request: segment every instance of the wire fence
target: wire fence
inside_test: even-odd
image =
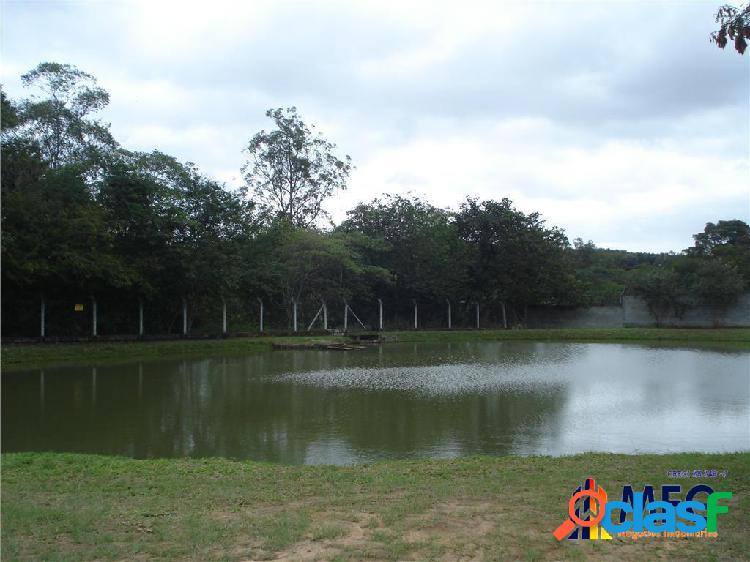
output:
[[[375,331],[498,328],[518,323],[521,319],[515,311],[503,318],[502,307],[462,300],[366,299],[323,301],[309,297],[289,304],[267,297],[252,295],[237,297],[196,296],[184,299],[178,298],[150,300],[131,295],[106,294],[93,296],[83,294],[69,295],[15,294],[2,298],[2,337],[6,339],[21,338],[43,338],[51,340],[77,340],[95,337],[105,339],[125,338],[214,337],[225,335],[332,333]]]

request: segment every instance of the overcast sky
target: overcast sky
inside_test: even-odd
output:
[[[241,185],[242,149],[255,132],[272,124],[264,115],[267,108],[295,105],[306,122],[314,124],[355,163],[349,189],[327,205],[337,222],[351,206],[384,193],[415,193],[442,207],[455,207],[467,196],[498,199],[509,196],[523,212],[539,211],[548,223],[563,227],[571,239],[581,237],[603,247],[656,251],[683,250],[707,221],[736,218],[750,221],[750,50],[742,57],[731,48],[721,51],[708,41],[719,1],[468,2],[349,1],[139,2],[2,2],[2,82],[12,98],[25,95],[18,76],[42,61],[68,62],[94,75],[111,96],[111,104],[102,115],[123,147],[149,151],[154,148],[197,164],[206,174],[234,186]]]

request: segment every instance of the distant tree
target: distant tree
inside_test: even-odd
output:
[[[451,298],[466,297],[466,278],[468,262],[468,248],[459,237],[457,227],[450,213],[415,197],[390,195],[365,203],[361,203],[347,213],[347,219],[340,225],[339,230],[350,233],[359,233],[373,242],[364,250],[371,263],[376,263],[391,272],[392,278],[388,288],[393,288],[396,299],[426,298],[441,300]]]
[[[713,306],[720,310],[724,309],[735,302],[742,293],[744,288],[744,280],[735,267],[720,260],[714,259],[687,258],[688,262],[693,262],[692,267],[684,273],[681,284],[687,288],[696,304],[708,305]]]
[[[336,145],[324,139],[320,133],[316,134],[302,121],[295,107],[270,109],[265,113],[276,123],[276,129],[269,132],[262,130],[251,139],[246,150],[248,158],[242,169],[247,184],[255,193],[263,207],[275,216],[286,220],[297,227],[306,227],[314,224],[318,218],[325,215],[322,205],[335,191],[345,189],[347,179],[352,169],[350,156],[339,159],[334,153]]]
[[[672,267],[643,265],[632,273],[631,287],[634,293],[643,298],[656,321],[657,326],[661,326],[668,315],[682,316],[690,301],[687,289],[682,282],[680,276]]]
[[[43,157],[52,169],[71,163],[97,162],[107,152],[116,146],[108,125],[92,118],[92,114],[102,110],[109,102],[109,94],[98,86],[94,77],[68,64],[45,62],[22,76],[23,84],[34,91],[30,98],[20,104],[17,111],[19,124],[16,128],[16,133],[34,140],[39,146]]]
[[[489,302],[511,303],[523,309],[530,304],[575,304],[577,300],[576,282],[572,268],[566,259],[565,252],[570,247],[563,231],[555,227],[547,227],[537,212],[527,215],[514,208],[512,202],[507,198],[500,201],[481,201],[469,198],[461,206],[457,219],[459,233],[472,249],[473,260],[470,276],[474,294]]]
[[[735,50],[742,55],[745,51],[747,47],[747,43],[746,39],[750,39],[750,4],[740,7],[725,4],[719,8],[715,16],[715,20],[720,26],[718,30],[711,33],[711,41],[715,43],[718,47],[723,49],[727,44],[729,40],[733,41]]]
[[[655,265],[644,265],[635,270],[631,276],[630,286],[635,294],[641,296],[646,302],[659,326],[669,314],[680,318],[688,307],[698,305],[708,306],[714,309],[716,322],[722,313],[741,296],[744,289],[743,278],[734,266],[716,258],[701,256],[676,256],[668,262]]]
[[[712,258],[718,259],[735,268],[744,279],[745,285],[750,287],[750,226],[742,220],[721,220],[716,223],[707,223],[703,232],[694,235],[695,245],[685,251],[688,255]]]

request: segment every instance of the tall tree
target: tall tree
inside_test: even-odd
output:
[[[104,154],[116,146],[108,126],[91,116],[105,108],[109,102],[109,94],[97,85],[95,78],[71,65],[45,61],[21,77],[24,85],[32,89],[32,95],[20,105],[18,134],[31,138],[38,143],[43,157],[53,170],[65,164],[87,162],[92,165],[99,162]]]
[[[347,179],[352,169],[350,156],[346,155],[342,161],[334,153],[336,145],[323,138],[322,134],[313,132],[314,126],[308,127],[299,116],[295,107],[270,109],[265,114],[275,122],[276,129],[268,132],[262,130],[251,139],[246,150],[248,158],[242,169],[247,184],[254,191],[263,207],[274,216],[282,218],[299,227],[307,227],[326,214],[322,208],[323,202],[336,191],[345,189]]]

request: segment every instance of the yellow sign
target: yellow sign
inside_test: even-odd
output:
[[[82,304],[75,304],[74,307],[74,311],[78,312],[82,312],[84,309],[84,305]]]

